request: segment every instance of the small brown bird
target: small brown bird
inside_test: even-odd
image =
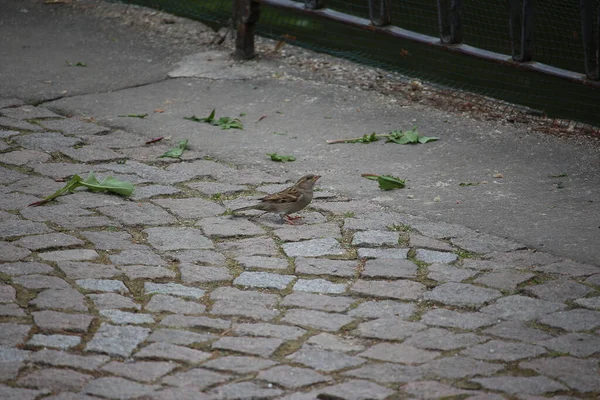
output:
[[[268,195],[260,199],[260,203],[253,205],[233,210],[234,213],[239,211],[252,210],[259,210],[279,214],[288,224],[293,224],[293,220],[297,219],[302,217],[291,217],[288,215],[297,212],[309,205],[313,197],[313,189],[316,182],[321,176],[309,174],[299,179],[294,185],[276,193]]]

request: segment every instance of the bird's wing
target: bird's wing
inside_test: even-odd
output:
[[[265,202],[276,203],[293,203],[297,202],[302,199],[303,193],[294,187],[290,187],[280,192],[268,195],[260,199]]]

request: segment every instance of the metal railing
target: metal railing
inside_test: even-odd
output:
[[[581,14],[581,29],[584,54],[585,74],[578,73],[535,61],[534,54],[533,18],[534,12],[533,0],[509,0],[508,33],[511,51],[510,55],[494,52],[463,44],[462,0],[437,0],[439,38],[411,31],[392,25],[392,0],[368,0],[369,8],[369,19],[359,17],[326,8],[326,0],[306,0],[299,2],[288,0],[234,0],[233,20],[237,28],[236,49],[236,57],[243,59],[255,57],[254,44],[255,25],[259,20],[261,6],[268,6],[341,23],[358,28],[436,48],[445,51],[556,77],[600,89],[600,13],[594,9],[594,2],[590,0],[580,0]]]

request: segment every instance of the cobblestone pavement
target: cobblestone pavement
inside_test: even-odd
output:
[[[283,225],[278,217],[254,212],[235,218],[226,210],[251,203],[252,199],[285,186],[283,178],[203,158],[189,150],[181,163],[157,158],[151,162],[135,161],[137,155],[161,155],[169,144],[145,145],[146,138],[56,114],[46,109],[23,105],[17,100],[0,100],[0,278],[0,378],[0,399],[284,399],[289,400],[328,399],[467,398],[472,399],[537,398],[595,398],[600,392],[600,268],[526,249],[518,243],[465,228],[386,211],[372,204],[321,191],[303,215],[304,225]],[[41,207],[25,207],[65,185],[55,179],[91,171],[135,183],[133,199],[79,189]]]

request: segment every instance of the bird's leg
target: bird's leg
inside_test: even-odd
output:
[[[283,218],[285,222],[291,225],[295,225],[294,219],[295,220],[301,218],[300,216],[292,217],[288,216],[290,215],[285,215]]]

